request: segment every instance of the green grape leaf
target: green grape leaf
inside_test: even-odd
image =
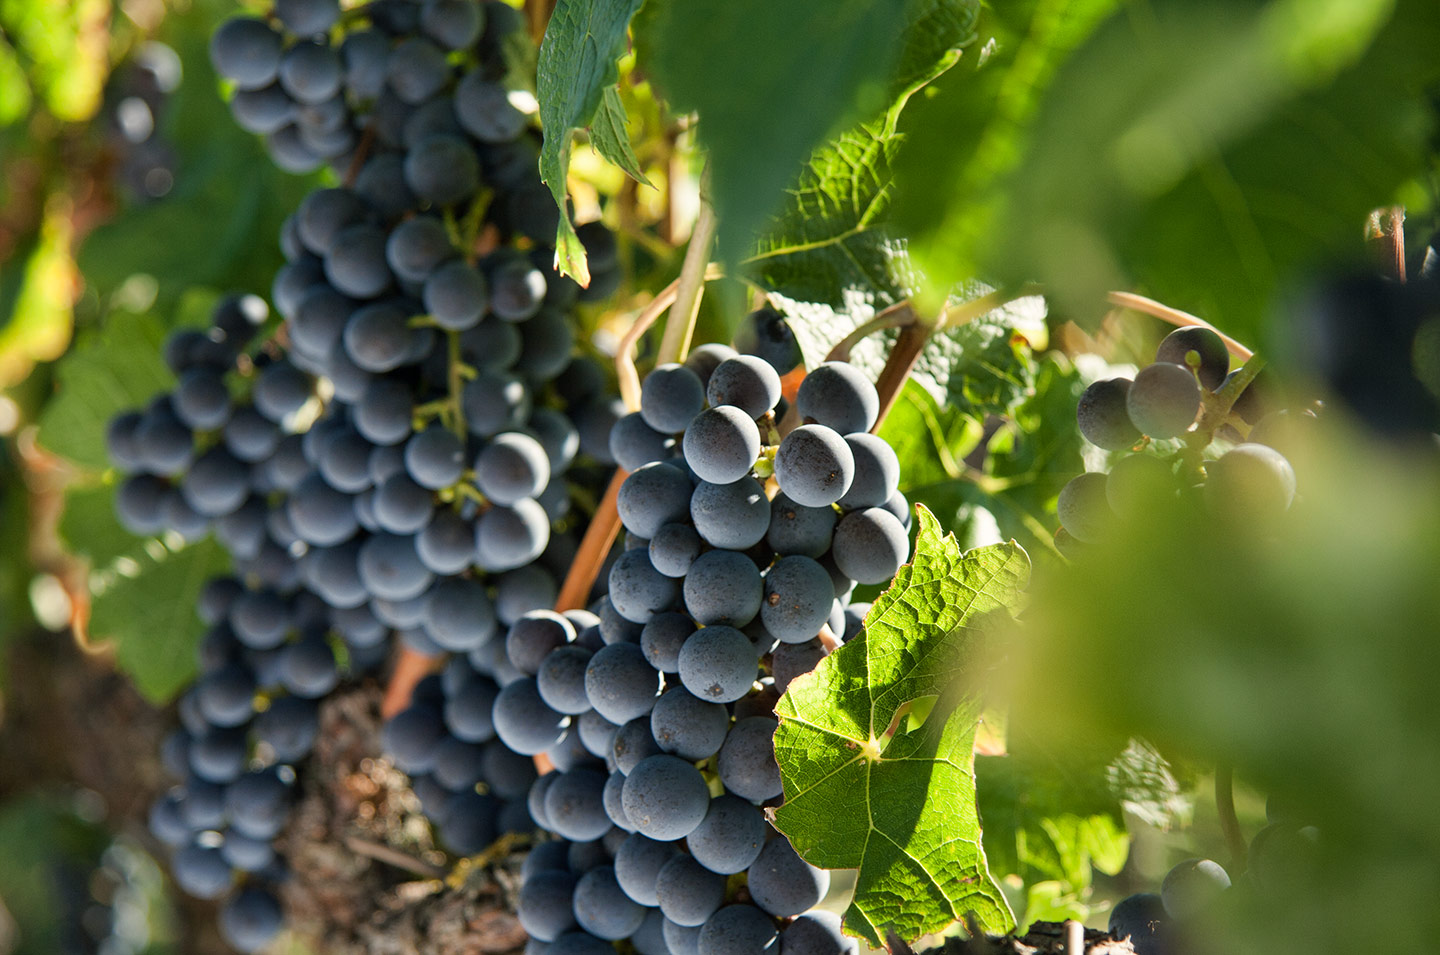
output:
[[[216,541],[208,539],[173,549],[153,540],[142,545],[137,558],[124,560],[92,577],[93,596],[89,626],[91,640],[115,642],[117,667],[129,675],[143,696],[159,705],[166,702],[193,680],[196,668],[194,648],[204,628],[194,609],[206,580],[229,569],[229,556]]]
[[[1014,926],[1014,917],[987,867],[975,801],[973,744],[982,707],[975,683],[990,664],[998,637],[992,623],[1016,608],[1030,571],[1026,553],[1014,542],[962,552],[953,535],[943,535],[932,513],[917,507],[918,535],[913,563],[904,566],[867,615],[863,633],[823,660],[812,673],[796,678],[776,706],[775,752],[784,783],[785,803],[773,812],[773,821],[808,862],[824,868],[858,868],[855,896],[845,916],[846,929],[878,945],[890,930],[907,940],[942,929],[971,912],[988,931],[1003,932]],[[922,721],[911,708],[934,699],[934,706]]]
[[[558,270],[587,286],[590,280],[585,250],[574,230],[567,209],[566,175],[574,130],[595,125],[597,133],[591,141],[605,157],[634,176],[639,168],[625,134],[624,108],[613,89],[618,79],[617,60],[623,51],[629,22],[643,0],[559,0],[553,11],[539,51],[537,70],[537,90],[543,134],[540,172],[560,210],[556,247]]]
[[[47,449],[97,473],[109,468],[104,434],[110,419],[119,412],[141,407],[154,395],[174,383],[174,377],[160,355],[166,329],[157,317],[116,312],[72,349],[56,366],[56,393],[46,404],[40,419],[39,442]]]
[[[134,557],[142,542],[119,523],[115,510],[116,485],[107,481],[90,484],[72,484],[65,489],[64,506],[57,530],[69,553],[87,558],[92,567],[104,568],[125,557]]]
[[[943,63],[953,62],[958,45],[968,38],[979,4],[973,0],[847,0],[825,4],[752,0],[692,0],[664,5],[649,23],[654,32],[644,45],[650,61],[645,64],[676,109],[699,112],[697,137],[709,156],[710,195],[721,224],[716,246],[722,259],[733,264],[748,252],[770,216],[777,212],[805,159],[830,136],[864,118],[877,115]]]
[[[995,52],[978,71],[953,70],[942,90],[915,110],[906,150],[896,161],[896,221],[912,239],[911,252],[932,284],[926,297],[937,300],[947,283],[979,271],[1007,282],[1036,278],[1080,320],[1099,321],[1107,289],[1132,286],[1210,319],[1243,339],[1258,338],[1279,290],[1314,269],[1346,262],[1370,268],[1357,233],[1369,209],[1396,201],[1397,189],[1428,170],[1435,119],[1428,92],[1440,79],[1440,8],[1426,0],[1358,0],[1352,3],[1158,1],[1143,17],[1107,14],[1121,5],[1109,0],[1037,2],[987,6],[980,33]]]
[[[627,116],[617,85],[605,87],[600,105],[595,114],[591,127],[591,143],[602,156],[620,168],[639,183],[646,185],[652,185],[640,168],[638,160],[632,148],[626,128]]]

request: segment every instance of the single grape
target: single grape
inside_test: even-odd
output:
[[[593,654],[590,649],[572,644],[552,650],[541,662],[537,671],[536,682],[540,694],[547,704],[560,712],[575,715],[585,712],[591,708],[585,688],[585,671]]]
[[[547,869],[530,874],[521,885],[516,906],[516,917],[529,936],[545,941],[553,941],[574,926],[573,899],[576,880],[570,873],[557,869]]]
[[[585,674],[586,696],[594,709],[611,722],[622,724],[650,712],[659,695],[661,684],[660,674],[649,663],[638,645],[631,643],[617,643],[602,648],[589,659]]]
[[[532,756],[544,751],[562,738],[568,723],[567,717],[551,708],[541,696],[534,680],[525,678],[509,683],[497,695],[491,717],[499,739],[512,750],[523,755]]]
[[[1107,476],[1099,472],[1089,472],[1075,477],[1063,487],[1057,500],[1057,515],[1063,528],[1078,540],[1085,542],[1093,542],[1102,539],[1113,526],[1114,514],[1109,505],[1107,490]]]
[[[748,355],[729,358],[716,365],[706,384],[707,400],[712,407],[736,406],[752,419],[759,419],[772,410],[781,398],[781,381],[773,366],[758,357]]]
[[[304,37],[325,33],[339,20],[340,12],[338,0],[276,0],[274,7],[274,14],[291,34]]]
[[[685,461],[698,477],[711,483],[726,484],[743,479],[750,473],[760,452],[760,439],[758,427],[746,411],[729,404],[700,411],[690,422],[682,441]]]
[[[340,90],[343,79],[343,67],[337,53],[328,44],[310,41],[301,41],[288,49],[282,56],[277,76],[283,89],[300,104],[318,104],[334,97]]]
[[[874,386],[858,369],[846,362],[824,362],[808,373],[797,391],[797,409],[805,421],[826,426],[842,434],[868,431],[875,424],[879,410],[879,398]]]
[[[726,877],[705,868],[689,855],[681,854],[669,860],[661,869],[657,878],[656,893],[659,908],[667,919],[681,925],[700,926],[724,903]]]
[[[686,430],[705,406],[705,389],[697,374],[682,365],[672,364],[657,366],[645,379],[642,385],[640,413],[648,425],[660,433],[675,434]]]
[[[662,750],[688,760],[706,759],[718,752],[729,729],[730,719],[728,710],[721,704],[700,699],[683,687],[674,687],[667,690],[655,703],[650,713],[650,726],[653,737]]]
[[[801,361],[801,352],[793,332],[782,315],[772,309],[762,308],[748,314],[741,322],[735,334],[734,347],[742,353],[759,357],[770,363],[779,376],[783,376],[793,370]]]
[[[636,623],[646,623],[656,614],[671,608],[679,595],[680,587],[677,581],[660,573],[651,565],[647,548],[626,550],[612,565],[608,579],[611,602],[622,617]]]
[[[396,303],[380,302],[359,308],[352,313],[343,330],[342,339],[347,354],[358,367],[366,371],[378,373],[391,371],[406,363],[415,341],[415,330],[409,325],[409,316]]]
[[[767,630],[783,643],[799,644],[814,639],[828,618],[834,600],[833,589],[828,571],[813,559],[798,554],[780,558],[766,573],[761,611],[761,618]]]
[[[772,651],[771,671],[776,692],[784,694],[793,678],[812,671],[827,654],[818,637],[801,643],[782,643]]]
[[[782,917],[796,915],[816,905],[828,891],[830,879],[828,871],[814,867],[799,857],[788,840],[782,836],[765,843],[756,860],[747,870],[747,882],[752,897],[756,904],[770,914]]]
[[[647,659],[656,669],[666,673],[678,673],[680,649],[691,634],[695,632],[695,626],[687,614],[667,612],[655,615],[644,625],[641,635],[640,646]]]
[[[815,910],[799,914],[781,933],[780,946],[783,955],[859,955],[859,944],[857,939],[843,935],[841,917],[829,911]]]
[[[1083,436],[1098,447],[1116,451],[1130,448],[1140,440],[1142,434],[1131,420],[1127,408],[1127,400],[1132,380],[1121,377],[1093,382],[1082,394],[1077,405],[1077,424]]]
[[[830,548],[837,517],[833,507],[807,507],[797,504],[782,492],[777,494],[771,502],[771,513],[766,542],[778,555],[798,554],[814,558],[822,557]]]
[[[700,699],[713,703],[733,702],[746,695],[755,681],[757,673],[757,657],[755,649],[745,634],[729,626],[711,625],[703,628],[688,638],[679,651],[678,672],[684,688]]]
[[[756,716],[739,720],[732,727],[720,752],[717,766],[720,777],[728,791],[753,802],[762,802],[781,794],[782,788],[778,766],[775,761],[773,746],[773,735],[778,724],[774,718]]]
[[[448,206],[461,202],[474,194],[479,185],[479,165],[473,149],[460,136],[438,133],[426,137],[412,148],[405,159],[404,172],[407,184],[416,196],[426,202],[439,206]]]
[[[689,514],[692,491],[691,479],[680,469],[668,464],[655,463],[643,466],[626,477],[618,493],[616,504],[622,522],[627,529],[648,540],[654,537],[662,525],[686,520]]]
[[[701,955],[774,955],[780,951],[781,943],[774,921],[752,905],[735,904],[726,906],[713,914],[703,925],[698,938],[697,951]]]
[[[690,516],[697,534],[713,547],[735,550],[745,550],[757,544],[766,536],[771,520],[771,506],[760,483],[747,476],[726,484],[716,484],[703,481],[696,485],[690,499]]]
[[[209,45],[210,57],[217,73],[235,83],[241,90],[256,90],[269,84],[277,77],[282,55],[282,37],[263,20],[242,17],[225,20],[215,31]]]
[[[507,374],[482,374],[464,385],[462,392],[462,406],[470,433],[487,438],[520,425],[532,411],[532,399],[529,390],[521,379]]]
[[[563,616],[548,610],[539,609],[525,613],[509,629],[506,636],[506,654],[518,670],[529,675],[537,673],[549,653],[553,650],[574,640],[576,635],[573,625]]]
[[[701,625],[725,624],[739,628],[753,620],[760,610],[763,586],[759,572],[749,557],[735,551],[711,550],[695,560],[684,581],[683,593],[686,610]]]
[[[509,432],[497,435],[482,449],[475,463],[476,483],[482,493],[489,499],[501,505],[513,505],[525,498],[532,498],[543,490],[551,478],[550,463],[544,449],[536,439],[523,433]]]
[[[635,902],[647,906],[658,905],[657,888],[659,874],[664,865],[680,854],[673,842],[661,842],[639,833],[632,833],[622,843],[614,858],[614,875],[619,885],[626,895]]]
[[[1191,858],[1178,863],[1166,876],[1162,883],[1161,896],[1166,913],[1176,919],[1189,919],[1210,908],[1224,891],[1230,888],[1231,881],[1227,873],[1218,863],[1207,859]]]
[[[1215,331],[1204,327],[1195,326],[1177,329],[1166,336],[1157,349],[1155,362],[1171,363],[1192,369],[1204,386],[1211,391],[1217,391],[1229,371],[1229,352],[1223,340]],[[1187,359],[1191,351],[1196,352],[1197,364],[1192,366]]]
[[[532,499],[522,499],[508,507],[492,506],[483,513],[476,525],[476,564],[487,571],[496,572],[512,570],[530,563],[540,556],[550,538],[549,520],[542,506]]]
[[[610,829],[611,823],[603,805],[603,792],[607,779],[605,774],[589,768],[577,768],[561,774],[546,791],[544,809],[551,830],[563,837],[575,841],[587,841],[599,838]]]
[[[464,129],[481,142],[494,144],[510,142],[520,136],[529,122],[525,114],[511,104],[508,91],[501,84],[487,80],[478,70],[467,74],[457,86],[454,99],[456,117]]]
[[[864,584],[879,584],[890,580],[909,556],[909,540],[904,528],[894,515],[883,508],[873,507],[850,513],[840,520],[836,527],[832,548],[832,554],[837,567],[846,576]]]
[[[639,928],[645,917],[646,908],[628,897],[617,881],[614,869],[609,866],[598,866],[583,874],[576,884],[573,900],[574,914],[580,927],[598,938],[609,940],[626,939]]]
[[[1245,443],[1237,446],[1206,466],[1205,500],[1214,511],[1247,521],[1270,521],[1285,512],[1293,502],[1296,489],[1295,471],[1283,454],[1268,446],[1256,443]]]
[[[685,365],[697,374],[706,386],[708,395],[708,385],[715,369],[720,364],[728,359],[738,357],[739,353],[731,346],[719,343],[706,343],[698,346],[691,351],[685,361]]]
[[[481,320],[488,306],[488,286],[482,273],[473,266],[460,259],[438,266],[426,280],[423,289],[423,299],[426,310],[441,328],[457,331],[462,331],[475,327]]]
[[[427,0],[422,9],[420,19],[421,28],[429,37],[446,49],[463,50],[472,47],[480,37],[484,20],[483,8],[471,0]]]
[[[640,717],[625,724],[617,731],[613,740],[611,756],[616,767],[622,774],[628,775],[637,765],[645,759],[663,752],[654,739],[650,729],[650,720],[645,717]]]
[[[864,432],[846,434],[845,439],[854,459],[855,473],[850,487],[837,503],[847,510],[883,505],[898,489],[900,466],[895,452],[883,438]]]
[[[1175,438],[1186,432],[1195,419],[1200,407],[1200,389],[1192,372],[1183,366],[1165,362],[1158,362],[1143,369],[1137,374],[1128,391],[1126,401],[1127,412],[1134,425],[1143,433],[1157,439]]]
[[[417,105],[437,94],[449,79],[450,71],[445,52],[438,46],[426,39],[413,36],[402,41],[394,47],[387,63],[387,84],[405,104]]]
[[[750,803],[733,795],[725,794],[712,800],[705,819],[687,838],[686,844],[696,861],[711,871],[727,875],[745,871],[757,858],[766,842],[766,825],[762,811]]]
[[[418,705],[402,711],[384,725],[381,736],[383,750],[402,771],[414,776],[428,772],[433,766],[438,748],[446,737],[445,723],[439,711],[430,706]]]
[[[622,795],[623,806],[627,817],[640,833],[661,841],[671,841],[686,837],[703,819],[709,805],[709,793],[703,777],[694,766],[674,756],[656,755],[641,760],[627,776]]]
[[[662,526],[649,541],[648,549],[651,562],[655,569],[668,577],[681,578],[685,576],[694,560],[699,556],[703,548],[703,543],[695,528],[687,524],[669,523]]]
[[[1118,941],[1128,940],[1138,955],[1162,955],[1166,950],[1165,934],[1164,930],[1168,919],[1160,895],[1153,893],[1136,893],[1123,899],[1112,909],[1108,923],[1108,933]]]
[[[283,920],[280,906],[273,894],[262,888],[247,886],[229,900],[220,912],[219,921],[220,932],[228,944],[239,951],[247,953],[256,952],[268,945],[279,933]]]
[[[854,478],[855,463],[851,450],[839,433],[823,425],[806,424],[794,430],[782,440],[775,458],[775,477],[782,491],[792,500],[805,506],[822,507],[838,502],[848,490]]]

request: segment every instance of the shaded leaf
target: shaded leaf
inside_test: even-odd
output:
[[[693,0],[665,5],[653,19],[654,34],[645,45],[652,61],[646,64],[676,109],[699,112],[698,139],[708,152],[712,200],[722,225],[716,244],[721,258],[734,264],[747,252],[784,199],[784,193],[806,159],[825,139],[857,121],[884,112],[904,88],[930,72],[968,33],[977,4],[970,0],[927,2],[844,0],[838,3],[812,4],[766,0]]]
[[[992,61],[973,74],[953,70],[941,94],[915,110],[913,135],[896,171],[903,188],[896,212],[937,297],[947,282],[982,269],[1004,280],[1040,279],[1077,318],[1098,322],[1107,289],[1131,284],[1178,306],[1202,313],[1242,339],[1255,337],[1279,289],[1316,267],[1364,260],[1358,231],[1369,209],[1394,201],[1396,188],[1425,170],[1435,118],[1425,92],[1440,81],[1440,8],[1423,0],[1364,0],[1356,3],[1228,2],[1200,5],[1167,0],[1140,16],[1117,16],[1093,30],[1108,4],[1085,2],[988,7],[985,33],[998,39]],[[1051,16],[1058,5],[1076,9],[1073,16]]]
[[[991,931],[1005,931],[1013,925],[1013,916],[986,866],[975,802],[972,750],[981,704],[973,684],[989,661],[991,620],[1014,609],[1030,569],[1024,551],[1012,543],[962,553],[953,536],[943,536],[933,515],[919,507],[916,555],[868,612],[863,633],[823,660],[814,672],[797,678],[777,705],[776,755],[784,781],[785,803],[774,812],[774,822],[807,861],[826,868],[858,868],[855,896],[845,916],[846,928],[876,943],[892,930],[907,940],[942,929],[971,911]],[[930,717],[917,726],[903,718],[912,702],[939,696]]]
[[[144,697],[159,705],[168,701],[195,678],[196,666],[194,649],[204,628],[194,610],[205,581],[229,568],[229,556],[219,544],[209,538],[179,549],[168,549],[153,541],[146,545],[129,573],[110,572],[95,590],[91,606],[90,635],[93,641],[114,641],[118,668],[128,674]]]
[[[109,421],[117,413],[142,406],[155,394],[172,385],[175,379],[160,355],[166,329],[155,316],[114,313],[97,329],[80,341],[56,367],[56,393],[46,404],[40,419],[39,441],[47,449],[93,471],[104,471],[109,465],[105,447],[105,431]]]
[[[589,126],[600,110],[596,146],[605,157],[628,171],[637,166],[624,133],[624,110],[617,96],[606,97],[605,91],[617,84],[618,74],[617,60],[623,51],[628,24],[643,0],[558,0],[538,53],[537,86],[543,134],[540,172],[560,210],[556,249],[558,269],[584,285],[590,284],[584,249],[568,217],[566,178],[573,132]]]

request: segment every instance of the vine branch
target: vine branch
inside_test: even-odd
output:
[[[677,287],[676,298],[667,322],[657,358],[659,364],[683,361],[689,350],[708,271],[707,266],[716,231],[717,221],[711,204],[702,198],[701,206],[684,259]]]
[[[1113,291],[1107,294],[1107,300],[1114,305],[1151,315],[1177,327],[1203,327],[1215,332],[1223,341],[1231,353],[1243,361],[1248,361],[1253,355],[1252,350],[1217,329],[1212,325],[1199,317],[1138,294],[1119,291]]]
[[[874,333],[889,328],[903,327],[912,324],[917,318],[908,301],[888,307],[866,322],[856,327],[831,349],[826,356],[826,361],[849,361],[854,347],[865,338]]]
[[[585,607],[588,596],[606,556],[617,537],[620,527],[617,505],[619,488],[628,474],[623,469],[617,468],[595,513],[592,518],[561,588],[554,607],[557,613]]]
[[[1367,219],[1366,232],[1366,241],[1371,246],[1381,270],[1390,277],[1402,283],[1407,281],[1404,241],[1404,230],[1405,210],[1403,206],[1392,206],[1374,210]]]
[[[912,320],[901,328],[885,364],[875,384],[880,400],[879,412],[871,432],[877,433],[897,399],[914,366],[936,326],[919,320],[912,311]],[[906,310],[910,310],[909,304],[904,302]]]
[[[1246,868],[1247,847],[1236,813],[1233,796],[1233,770],[1229,763],[1224,761],[1217,763],[1215,771],[1215,796],[1218,820],[1231,855],[1232,863],[1231,871],[1239,872]]]
[[[677,278],[657,294],[638,315],[619,343],[615,356],[619,392],[629,411],[638,410],[640,398],[640,380],[635,364],[636,349],[639,339],[676,301],[681,280]],[[704,281],[709,281],[724,275],[720,268],[712,264],[705,269]]]

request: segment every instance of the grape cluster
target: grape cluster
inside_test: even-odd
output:
[[[279,591],[270,586],[248,586],[235,576],[212,579],[203,589],[197,610],[208,627],[197,651],[198,679],[177,706],[182,725],[165,740],[161,754],[167,770],[180,781],[151,806],[150,832],[171,851],[171,870],[177,884],[188,893],[208,900],[229,894],[220,927],[234,946],[247,952],[260,947],[280,929],[280,907],[271,886],[285,878],[285,868],[272,843],[285,825],[294,796],[297,764],[309,754],[319,735],[318,702],[342,681],[375,670],[385,659],[384,631],[339,633],[336,610],[308,590]]]
[[[828,890],[829,874],[804,862],[762,814],[783,795],[773,749],[774,703],[792,678],[813,668],[837,640],[855,635],[868,605],[845,603],[857,582],[886,582],[909,554],[895,452],[871,433],[880,404],[873,385],[847,363],[826,363],[809,372],[795,398],[802,423],[776,444],[781,378],[771,360],[708,344],[681,364],[659,365],[642,383],[639,410],[619,420],[611,433],[611,454],[629,472],[616,499],[627,540],[608,571],[607,592],[584,614],[531,614],[512,627],[505,641],[510,672],[491,713],[496,735],[519,752],[546,755],[558,771],[540,776],[530,794],[531,813],[540,825],[561,838],[532,853],[519,900],[519,916],[538,953],[609,951],[609,942],[627,939],[643,955],[854,952],[834,916],[812,910]],[[771,491],[756,476],[774,471]]]
[[[279,929],[279,907],[265,886],[282,871],[269,842],[283,823],[298,766],[315,740],[317,703],[344,681],[381,667],[395,642],[428,657],[455,654],[444,674],[420,682],[411,708],[386,725],[381,743],[400,768],[412,774],[424,808],[456,853],[478,852],[501,831],[530,829],[526,797],[537,774],[532,762],[478,723],[445,724],[446,713],[501,694],[504,632],[534,610],[551,607],[574,554],[572,485],[589,483],[591,499],[608,478],[608,433],[618,415],[599,364],[574,354],[571,309],[612,289],[619,275],[614,239],[598,222],[579,227],[596,281],[584,291],[551,267],[556,209],[537,176],[538,134],[503,84],[506,47],[522,36],[513,8],[480,0],[379,0],[341,13],[334,0],[278,0],[267,17],[232,19],[217,30],[210,49],[218,71],[236,87],[232,107],[243,127],[263,132],[279,166],[300,171],[328,161],[346,182],[311,192],[281,230],[285,259],[271,290],[279,327],[254,295],[222,300],[208,329],[178,332],[165,346],[176,389],[111,423],[108,446],[123,479],[116,501],[121,521],[138,535],[171,532],[193,541],[211,532],[233,555],[235,576],[207,587],[199,611],[210,629],[201,647],[198,682],[181,703],[182,729],[166,747],[181,784],[158,801],[151,823],[174,852],[172,868],[181,887],[203,897],[233,894],[221,924],[233,946],[254,951]],[[219,798],[220,812],[183,815]]]
[[[1223,896],[1237,892],[1264,900],[1278,889],[1292,886],[1315,868],[1319,831],[1294,817],[1273,795],[1267,804],[1267,825],[1256,833],[1248,847],[1246,869],[1234,883],[1226,869],[1212,859],[1190,858],[1177,863],[1164,878],[1159,892],[1139,892],[1116,903],[1109,919],[1109,932],[1117,941],[1128,938],[1137,955],[1168,955],[1185,950],[1186,933],[1207,931],[1205,923]]]
[[[1234,396],[1230,386],[1243,371],[1229,369],[1229,353],[1223,340],[1209,328],[1189,327],[1174,331],[1161,342],[1154,361],[1131,379],[1121,377],[1096,381],[1086,388],[1076,408],[1080,433],[1096,447],[1123,455],[1113,458],[1109,473],[1089,472],[1075,477],[1060,492],[1057,504],[1060,526],[1055,542],[1064,554],[1081,555],[1086,544],[1102,540],[1120,523],[1139,520],[1179,496],[1194,492],[1215,515],[1262,526],[1284,515],[1295,499],[1296,477],[1291,463],[1282,452],[1300,416],[1284,410],[1267,414],[1253,383]],[[1223,418],[1206,422],[1203,412],[1223,396],[1232,402]]]

